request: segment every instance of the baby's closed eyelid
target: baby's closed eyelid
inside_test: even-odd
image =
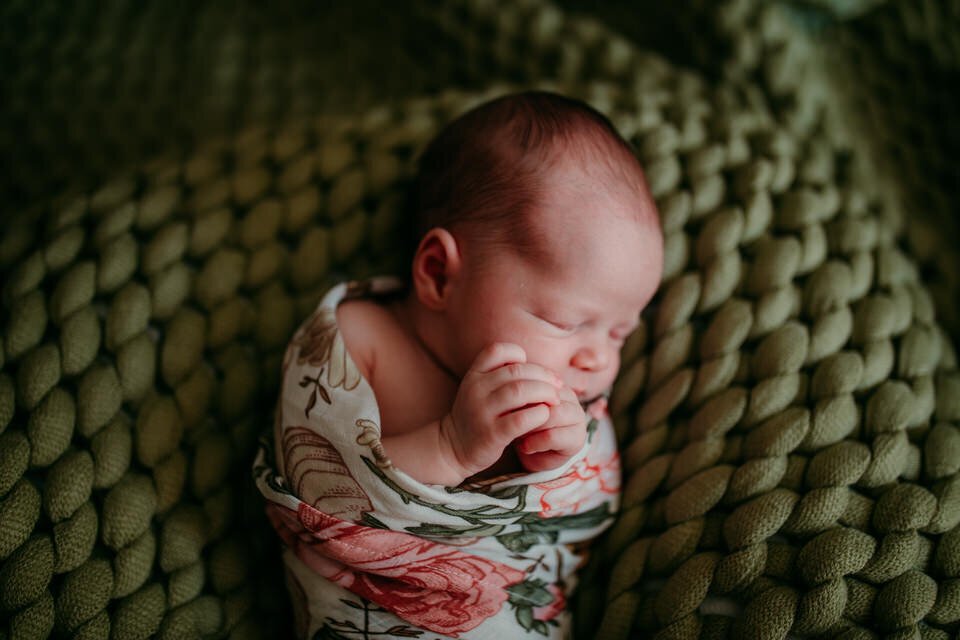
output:
[[[571,323],[556,319],[553,318],[546,314],[537,312],[528,312],[542,322],[550,325],[554,328],[562,331],[571,333],[581,326],[575,323]]]
[[[563,332],[568,333],[574,333],[579,327],[579,325],[555,321],[544,318],[544,321],[551,325],[555,328]]]

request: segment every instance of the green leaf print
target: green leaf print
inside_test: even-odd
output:
[[[361,514],[361,522],[367,526],[378,529],[389,530],[389,527],[382,522],[374,516],[368,511],[363,511]]]
[[[610,503],[606,502],[590,510],[582,513],[550,518],[542,518],[536,513],[526,514],[515,523],[521,526],[520,531],[498,535],[497,540],[506,548],[515,553],[525,553],[533,546],[540,543],[555,544],[558,540],[560,531],[574,529],[596,527],[613,515],[608,508]]]
[[[520,531],[497,536],[497,541],[507,549],[514,553],[520,554],[526,552],[532,547],[540,542],[555,543],[558,538],[558,534],[554,532],[537,533],[528,531]]]
[[[316,404],[318,396],[327,404],[332,404],[331,398],[328,392],[320,381],[324,370],[321,366],[315,379],[305,375],[299,383],[300,388],[305,388],[312,385],[314,386],[304,411],[305,417],[309,419],[310,412]]]
[[[535,621],[533,614],[532,607],[528,606],[521,606],[517,608],[516,617],[519,624],[525,631],[530,632],[533,628],[533,624]]]
[[[610,502],[605,502],[589,510],[579,513],[547,518],[543,518],[535,513],[527,513],[517,521],[525,530],[537,532],[546,532],[573,529],[586,529],[598,526],[614,514],[610,511]]]
[[[555,597],[547,588],[547,584],[544,580],[537,578],[533,578],[504,588],[510,594],[508,600],[511,604],[520,605],[529,604],[535,606],[545,606],[553,602]]]
[[[419,526],[413,527],[408,527],[404,530],[419,536],[438,538],[475,537],[479,537],[494,536],[500,533],[505,527],[502,525],[482,524],[474,526],[460,527],[448,525],[423,523]]]
[[[507,500],[517,498],[526,493],[526,486],[522,485],[512,485],[496,488],[490,485],[476,486],[465,485],[467,486],[447,487],[443,488],[448,494],[467,493],[480,493],[496,499]]]
[[[509,494],[518,502],[511,508],[506,508],[495,505],[482,505],[466,509],[460,509],[428,501],[415,494],[405,490],[388,477],[384,473],[373,461],[365,456],[360,456],[363,462],[386,486],[399,495],[402,501],[406,504],[413,503],[447,515],[458,517],[473,525],[493,524],[488,520],[513,520],[525,514],[526,506],[526,486],[518,487],[522,490]]]
[[[548,636],[548,624],[556,626],[555,620],[545,621],[535,619],[534,608],[546,606],[554,602],[555,596],[547,587],[547,583],[540,579],[529,579],[505,589],[509,593],[508,601],[515,610],[518,623],[528,633],[532,631],[545,636]]]

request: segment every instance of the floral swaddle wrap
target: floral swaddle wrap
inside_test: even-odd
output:
[[[333,288],[294,336],[286,351],[273,442],[263,441],[254,464],[255,481],[267,501],[268,517],[285,544],[283,555],[298,638],[452,638],[484,639],[568,637],[571,622],[565,603],[576,582],[575,571],[584,559],[572,547],[601,533],[612,521],[619,500],[620,468],[614,433],[608,417],[590,419],[586,445],[562,467],[550,471],[507,475],[454,488],[422,484],[391,465],[380,443],[380,412],[372,390],[347,353],[336,324],[336,306],[346,298],[391,294],[403,285],[394,278],[377,278],[359,283],[343,283]]]

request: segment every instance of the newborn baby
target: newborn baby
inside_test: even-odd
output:
[[[388,304],[362,300],[341,305],[337,315],[346,346],[380,402],[383,445],[393,464],[422,482],[455,486],[470,476],[508,471],[538,471],[558,467],[583,446],[587,421],[581,408],[608,391],[618,371],[620,349],[660,281],[662,244],[656,211],[636,158],[602,116],[574,102],[540,93],[498,100],[462,117],[440,134],[423,155],[419,187],[422,237],[413,260],[411,290],[403,300]]]
[[[573,548],[610,525],[618,501],[619,461],[604,398],[617,374],[620,350],[660,282],[663,243],[656,210],[635,156],[606,118],[582,102],[542,91],[508,95],[481,105],[449,124],[422,154],[417,189],[419,239],[408,284],[381,278],[334,288],[293,338],[284,360],[284,382],[275,431],[276,454],[261,452],[255,468],[270,518],[285,543],[284,558],[300,636],[361,630],[387,637],[414,637],[422,632],[468,638],[566,636],[570,625],[565,605],[583,557]]]

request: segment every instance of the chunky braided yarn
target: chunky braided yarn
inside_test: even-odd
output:
[[[960,336],[960,317],[955,302],[960,296],[960,254],[955,241],[960,231],[957,216],[956,186],[960,180],[956,158],[960,150],[960,126],[951,116],[960,100],[960,5],[953,3],[896,1],[838,30],[837,45],[843,55],[835,85],[848,113],[865,114],[861,127],[846,130],[859,150],[880,160],[879,177],[899,186],[905,210],[924,212],[916,225],[912,217],[906,232],[910,245],[925,272],[944,324],[954,337]]]
[[[593,555],[576,608],[584,637],[845,635],[940,638],[956,633],[960,616],[960,403],[960,380],[952,344],[937,324],[933,301],[875,183],[844,169],[849,159],[830,134],[782,120],[756,83],[726,81],[716,84],[643,53],[591,20],[569,17],[548,3],[448,3],[433,16],[471,55],[463,64],[497,65],[519,82],[555,69],[558,89],[583,97],[607,113],[637,148],[662,215],[667,249],[663,286],[641,329],[629,342],[612,405],[620,430],[626,475],[623,514]],[[403,269],[397,247],[403,226],[402,193],[416,151],[441,123],[505,87],[482,94],[449,92],[350,117],[303,120],[278,128],[253,128],[204,144],[186,155],[144,164],[92,190],[46,202],[36,216],[11,225],[0,240],[3,326],[0,412],[0,637],[270,637],[284,629],[277,552],[247,479],[255,438],[270,421],[280,353],[292,330],[334,278]]]
[[[60,0],[5,0],[0,6],[4,36],[2,53],[5,72],[0,77],[0,166],[1,214],[13,211],[17,202],[29,205],[76,185],[94,189],[126,166],[174,148],[188,153],[212,135],[234,134],[253,125],[276,124],[322,112],[357,112],[385,100],[396,101],[447,86],[453,81],[473,87],[486,85],[486,78],[468,77],[457,63],[461,47],[410,9],[409,4],[362,0],[318,4],[279,0],[266,4],[252,0],[197,0],[188,4],[153,1],[98,0],[95,4]],[[375,11],[379,20],[367,19]]]
[[[381,254],[395,233],[397,183],[409,166],[410,145],[436,127],[432,103],[397,111],[381,110],[345,125],[326,121],[304,122],[281,131],[256,130],[206,146],[185,159],[155,162],[89,193],[52,202],[40,228],[23,222],[3,237],[4,355],[0,387],[0,495],[0,603],[11,637],[36,637],[53,631],[95,637],[191,637],[226,631],[241,637],[257,633],[256,601],[283,598],[276,570],[276,549],[251,535],[249,527],[269,536],[247,479],[257,434],[269,420],[281,352],[298,319],[308,313],[336,267],[358,274],[398,267],[389,256],[373,268],[370,254]]]
[[[924,279],[935,300],[942,323],[955,339],[960,335],[960,320],[955,302],[960,294],[960,255],[953,240],[957,235],[955,186],[960,176],[954,160],[960,148],[960,130],[950,116],[957,102],[960,76],[960,7],[954,2],[915,2],[908,0],[819,0],[815,2],[766,3],[753,0],[726,0],[720,3],[696,2],[699,12],[712,16],[719,28],[720,41],[712,45],[732,52],[723,62],[724,75],[731,80],[746,80],[759,83],[783,117],[794,129],[821,126],[836,146],[853,151],[852,166],[872,184],[894,225],[905,225],[905,240],[924,273]],[[711,64],[710,48],[698,49],[703,64]]]

